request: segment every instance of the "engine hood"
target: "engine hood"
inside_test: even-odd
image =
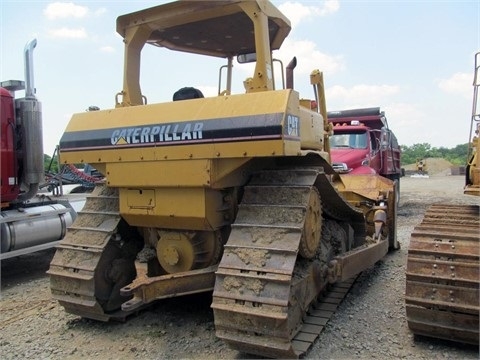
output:
[[[346,163],[349,168],[354,168],[361,165],[362,160],[364,160],[368,153],[368,149],[340,149],[332,148],[331,153],[332,163]]]

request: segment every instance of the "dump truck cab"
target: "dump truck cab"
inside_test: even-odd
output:
[[[330,143],[333,167],[340,173],[359,174],[379,174],[393,180],[399,179],[401,174],[400,161],[400,147],[394,134],[390,129],[384,112],[378,108],[370,108],[335,111],[330,111],[328,115],[329,121],[333,127],[333,134],[330,138]]]

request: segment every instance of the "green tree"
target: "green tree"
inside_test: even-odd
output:
[[[427,143],[420,144],[415,144],[410,147],[401,144],[402,155],[401,160],[402,165],[412,164],[415,163],[418,159],[423,158],[430,157],[431,145]]]
[[[427,143],[420,144],[415,144],[411,146],[401,145],[402,155],[401,160],[401,164],[404,165],[412,164],[416,163],[417,159],[423,158],[423,159],[431,157],[443,158],[455,165],[465,165],[467,156],[468,147],[468,143],[458,145],[451,149],[443,147],[438,148],[432,147]]]
[[[58,173],[58,159],[56,154],[55,153],[53,158],[50,156],[46,154],[44,154],[44,171],[50,173]]]
[[[469,143],[464,143],[466,144],[461,144],[450,150],[448,154],[446,154],[445,158],[453,164],[460,165],[465,165],[467,160],[468,144]]]

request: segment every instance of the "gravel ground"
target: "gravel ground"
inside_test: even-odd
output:
[[[206,294],[162,301],[132,317],[125,323],[103,323],[84,319],[65,313],[62,307],[50,297],[48,277],[45,273],[54,251],[45,251],[3,261],[1,265],[0,334],[0,358],[5,359],[76,359],[80,358],[101,359],[193,359],[229,359],[252,358],[247,355],[231,350],[215,337],[213,314],[210,308],[211,294]],[[305,358],[310,359],[377,359],[394,358],[417,359],[479,359],[479,347],[414,336],[410,333],[406,324],[404,301],[406,255],[411,231],[421,221],[424,211],[431,203],[448,201],[457,203],[476,204],[479,200],[462,194],[463,176],[433,176],[425,179],[403,178],[401,182],[401,198],[398,217],[398,238],[402,246],[401,250],[389,254],[372,268],[362,273],[341,305]]]

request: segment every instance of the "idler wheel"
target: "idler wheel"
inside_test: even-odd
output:
[[[310,191],[304,227],[299,247],[299,252],[301,256],[307,259],[312,259],[315,255],[320,243],[321,236],[322,220],[320,197],[317,188],[312,188]]]

